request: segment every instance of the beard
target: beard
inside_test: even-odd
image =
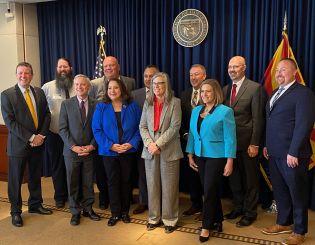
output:
[[[69,74],[65,74],[59,75],[61,74],[56,73],[56,83],[57,89],[64,90],[70,90],[72,88],[73,84],[73,77],[71,71]]]

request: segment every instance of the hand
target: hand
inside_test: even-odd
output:
[[[133,147],[130,143],[125,143],[121,145],[121,148],[122,152],[126,152],[127,151]]]
[[[258,155],[258,151],[259,147],[258,146],[250,145],[249,145],[248,149],[248,153],[249,157],[250,157],[252,158],[257,156]]]
[[[287,158],[287,165],[292,168],[297,167],[299,165],[298,158],[290,155],[288,153]]]
[[[83,147],[81,146],[73,146],[71,149],[72,151],[78,154],[78,156],[82,156],[87,155]]]
[[[153,155],[157,153],[158,152],[159,152],[158,154],[160,153],[160,149],[159,148],[156,144],[156,143],[153,142],[148,145],[148,150],[151,155]]]
[[[122,145],[118,144],[113,144],[110,149],[113,151],[117,152],[118,153],[123,153],[124,151],[124,147],[123,149]]]
[[[81,146],[81,152],[77,154],[79,155],[77,156],[85,156],[89,155],[91,151],[95,150],[95,147],[92,145],[88,145],[84,146]]]
[[[31,147],[36,147],[41,146],[44,142],[44,136],[43,136],[39,134],[35,135],[35,136],[32,142],[30,143]]]
[[[232,174],[233,170],[233,158],[228,158],[224,168],[224,171],[223,176],[230,176]]]
[[[197,172],[198,172],[198,165],[196,163],[192,154],[188,154],[189,164],[190,167]]]
[[[263,150],[263,155],[268,161],[269,157],[269,156],[268,152],[267,147],[264,147]]]

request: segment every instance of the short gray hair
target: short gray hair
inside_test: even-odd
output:
[[[157,72],[152,78],[150,84],[150,93],[147,100],[149,104],[149,105],[153,105],[154,100],[153,83],[153,82],[156,78],[161,77],[166,84],[165,83],[166,88],[164,98],[164,102],[170,102],[173,96],[172,87],[171,89],[170,79],[167,73],[163,72]]]

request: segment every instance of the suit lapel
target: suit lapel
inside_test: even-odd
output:
[[[161,129],[162,127],[162,126],[166,113],[168,109],[171,105],[172,101],[169,103],[165,103],[164,101],[164,104],[161,115],[160,116],[160,121],[159,125]]]
[[[84,124],[88,124],[88,123],[92,118],[92,110],[94,103],[90,97],[88,97],[88,112],[86,120],[86,123]]]
[[[271,112],[279,102],[280,101],[295,88],[297,84],[295,81],[294,84],[293,84],[287,89],[285,91],[274,103]],[[277,89],[276,89],[270,98],[272,98],[272,96],[279,90]],[[270,99],[268,105],[269,107],[269,111],[270,109]]]

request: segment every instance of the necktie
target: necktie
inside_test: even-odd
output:
[[[270,106],[270,111],[272,109],[275,103],[279,98],[281,93],[284,89],[284,87],[279,87],[279,88],[275,96],[274,97],[272,104]]]
[[[37,130],[38,126],[38,121],[37,116],[35,111],[34,106],[31,99],[29,92],[29,88],[28,87],[25,91],[25,99],[31,114],[34,124]]]
[[[70,98],[69,91],[70,90],[66,89],[65,90],[66,99]]]
[[[84,103],[84,101],[81,101],[80,109],[81,117],[83,124],[85,123],[86,119],[86,111]]]
[[[230,101],[230,105],[231,105],[235,102],[236,94],[236,90],[237,86],[238,85],[234,84],[232,85],[232,89]]]
[[[195,92],[194,90],[192,101],[192,107],[193,107],[197,106],[198,102],[198,90],[196,90]]]

